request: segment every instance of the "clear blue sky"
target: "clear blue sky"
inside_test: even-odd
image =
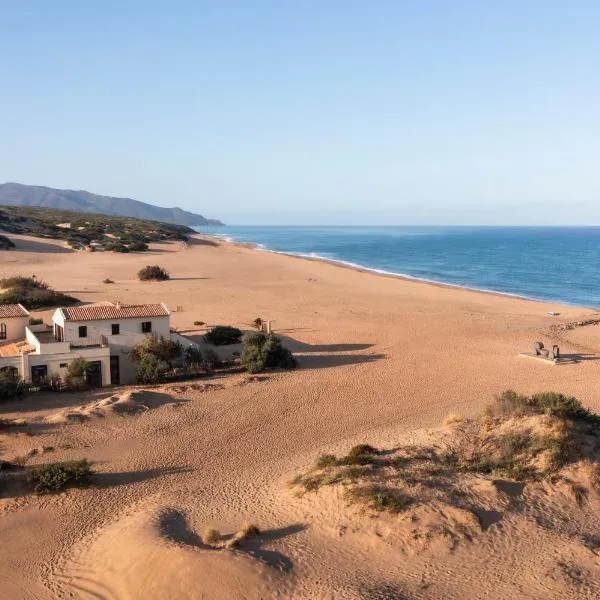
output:
[[[600,3],[596,0],[409,1],[347,0],[247,1],[0,0],[0,179],[130,197],[165,206],[176,205],[233,223],[354,224],[600,224]]]

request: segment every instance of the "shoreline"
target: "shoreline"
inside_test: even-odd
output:
[[[222,237],[221,235],[204,233],[197,233],[192,237],[207,238],[232,246],[308,261],[327,264],[338,267],[372,275],[422,284],[454,290],[461,290],[481,294],[521,300],[538,304],[552,305],[558,307],[562,307],[600,312],[600,307],[589,306],[522,295],[510,292],[475,287],[414,276],[404,273],[393,272],[366,266],[357,263],[315,255],[275,250],[258,243],[237,241],[229,237]]]

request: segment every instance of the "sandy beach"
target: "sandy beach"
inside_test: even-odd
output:
[[[126,391],[122,388],[78,394],[42,394],[0,406],[0,418],[24,418],[31,424],[27,431],[0,431],[0,457],[8,461],[33,449],[53,448],[33,455],[28,464],[85,458],[93,461],[99,484],[53,496],[16,496],[0,491],[0,598],[8,598],[374,598],[592,598],[599,590],[600,560],[596,551],[582,549],[565,532],[550,533],[522,520],[488,530],[483,537],[452,551],[438,546],[424,551],[398,550],[376,531],[340,537],[331,525],[339,516],[338,498],[330,498],[321,512],[292,496],[287,482],[325,452],[340,453],[363,441],[383,448],[431,434],[451,412],[467,418],[478,414],[501,392],[509,387],[524,393],[552,390],[575,396],[587,407],[600,413],[600,330],[596,325],[560,326],[600,317],[595,311],[382,276],[313,260],[304,260],[198,237],[188,247],[182,243],[153,244],[149,253],[128,254],[73,252],[54,241],[12,236],[18,249],[0,253],[0,277],[31,274],[83,301],[164,302],[173,312],[170,323],[182,333],[198,332],[193,321],[250,328],[254,317],[267,318],[298,359],[297,371],[269,373],[253,380],[242,374],[202,381],[203,386],[164,386],[141,393],[150,408],[134,415],[109,414],[76,422],[61,422],[56,413]],[[265,534],[246,552],[210,552],[196,540],[210,526],[230,535],[255,522]],[[573,362],[557,366],[520,356],[537,340],[558,345]],[[146,264],[159,264],[172,274],[169,282],[139,282],[135,273]],[[559,554],[578,565],[583,583],[578,586],[557,567]]]

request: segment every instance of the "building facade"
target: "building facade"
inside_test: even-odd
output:
[[[103,302],[97,304],[57,309],[52,316],[52,325],[28,325],[29,313],[19,305],[0,307],[0,325],[6,323],[7,338],[0,341],[0,370],[11,370],[25,381],[35,384],[47,378],[57,375],[64,379],[70,362],[75,358],[82,357],[90,364],[88,376],[90,385],[96,387],[114,384],[134,383],[135,368],[130,357],[131,349],[147,337],[152,336],[170,338],[170,312],[164,304],[129,305],[119,303]]]

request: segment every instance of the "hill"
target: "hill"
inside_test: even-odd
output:
[[[175,241],[187,241],[189,235],[195,232],[188,226],[120,216],[112,216],[94,213],[58,210],[49,208],[22,206],[0,206],[0,232],[29,235],[64,240],[74,249],[101,249],[119,252],[136,252],[148,250],[148,242]],[[0,249],[11,249],[14,245],[8,237],[0,235]]]
[[[171,208],[157,207],[134,199],[105,196],[95,194],[81,190],[63,190],[40,186],[25,185],[16,183],[0,184],[0,204],[12,206],[35,206],[77,212],[96,213],[115,216],[121,216],[190,226],[213,225],[222,225],[221,221],[210,219],[175,207]]]

